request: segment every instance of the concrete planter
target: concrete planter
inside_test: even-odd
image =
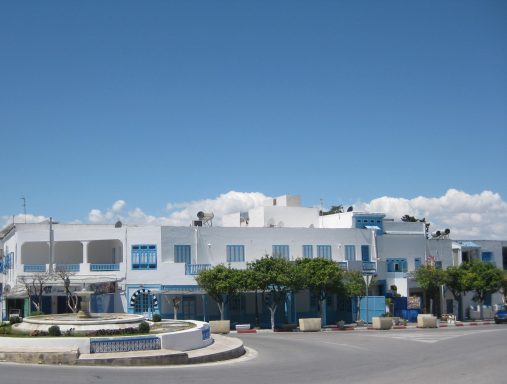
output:
[[[244,330],[250,330],[251,327],[250,324],[236,324],[235,328],[237,331]]]
[[[417,317],[417,327],[420,328],[437,328],[438,326],[438,322],[436,317],[430,314],[419,314]]]
[[[389,317],[373,317],[372,320],[372,327],[373,329],[382,330],[388,330],[392,328],[393,324],[393,319]]]
[[[321,318],[300,318],[299,321],[299,325],[300,331],[305,332],[317,332],[321,330]]]
[[[230,333],[230,320],[218,320],[214,321],[209,321],[210,328],[212,333],[222,334],[226,334]]]

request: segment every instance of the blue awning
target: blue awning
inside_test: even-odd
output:
[[[460,243],[463,249],[464,248],[480,248],[482,247],[478,244],[471,241],[464,241]]]
[[[376,226],[365,226],[365,228],[369,229],[380,230],[380,227]]]

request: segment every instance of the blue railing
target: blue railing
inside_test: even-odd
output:
[[[185,267],[185,274],[188,275],[196,275],[200,273],[202,271],[207,270],[211,268],[211,264],[186,264]]]
[[[337,262],[337,265],[342,269],[346,271],[348,271],[348,262],[346,261],[340,261],[342,262]]]
[[[362,262],[362,270],[366,272],[374,272],[377,270],[377,266],[375,262]]]
[[[80,264],[56,264],[55,267],[55,271],[68,272],[79,272],[80,270]]]
[[[44,264],[25,264],[23,268],[23,271],[26,272],[46,272],[46,265]]]
[[[120,270],[120,266],[117,262],[116,264],[90,264],[90,271],[118,271]]]
[[[151,350],[156,350],[161,349],[161,339],[153,336],[146,337],[117,338],[113,339],[90,339],[90,353],[99,353],[122,352],[134,351]]]

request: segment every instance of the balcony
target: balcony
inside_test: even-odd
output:
[[[80,270],[80,264],[55,264],[55,266],[54,270],[57,272],[79,272]]]
[[[206,270],[211,269],[211,264],[186,264],[185,267],[185,275],[198,275],[201,271],[205,271]]]
[[[90,264],[90,271],[94,272],[97,271],[118,271],[120,270],[120,266],[117,262],[116,264]]]
[[[46,264],[25,264],[23,268],[23,271],[29,273],[35,273],[46,272]]]
[[[341,261],[337,262],[338,268],[339,266],[342,270],[347,271],[348,271],[348,261]]]

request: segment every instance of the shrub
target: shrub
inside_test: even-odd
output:
[[[61,331],[59,326],[58,325],[54,325],[50,327],[49,326],[48,332],[50,336],[61,336]]]
[[[34,311],[30,313],[30,316],[37,316],[44,315],[44,312],[40,311]]]
[[[162,319],[160,314],[153,314],[152,319],[153,322],[161,322]]]
[[[139,324],[139,333],[149,333],[150,331],[150,327],[148,323],[149,322],[144,321],[143,322]]]
[[[9,322],[12,326],[14,324],[21,323],[22,321],[22,319],[18,316],[12,316],[9,318]]]

